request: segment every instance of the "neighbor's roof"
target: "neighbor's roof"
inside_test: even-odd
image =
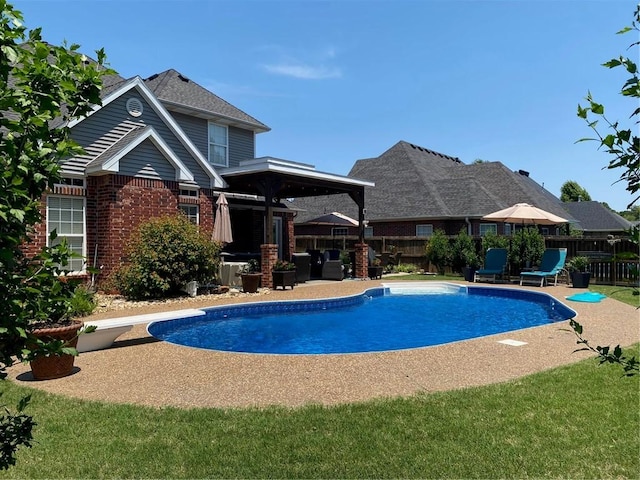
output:
[[[579,227],[585,231],[599,232],[622,231],[630,229],[634,224],[611,210],[601,203],[596,201],[581,201],[579,202],[567,202],[563,204],[564,208],[580,223]]]
[[[375,188],[367,187],[365,193],[366,218],[371,221],[384,221],[420,219],[476,218],[524,201],[566,218],[567,215],[558,199],[529,177],[527,172],[513,172],[500,162],[488,162],[466,165],[458,158],[436,152],[401,140],[377,158],[358,160],[348,175],[375,182]],[[306,209],[295,218],[297,224],[326,212],[339,211],[349,216],[357,215],[355,204],[350,198],[343,196],[328,196],[307,200],[298,198],[292,202],[296,207]]]
[[[145,79],[145,83],[158,99],[162,101],[169,110],[221,121],[227,124],[249,129],[257,133],[269,131],[269,127],[211,92],[197,83],[172,68],[161,73],[155,74]]]

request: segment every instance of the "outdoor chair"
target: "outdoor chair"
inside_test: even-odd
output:
[[[343,280],[343,265],[341,260],[326,260],[322,266],[322,280]]]
[[[544,251],[540,265],[537,270],[531,271],[525,271],[520,273],[520,285],[523,285],[523,281],[530,280],[537,282],[539,281],[541,288],[546,283],[548,278],[554,277],[554,286],[558,285],[557,284],[558,275],[563,272],[567,254],[567,248],[549,248]]]
[[[476,271],[474,275],[473,281],[478,282],[480,278],[487,278],[492,277],[494,284],[498,277],[503,278],[507,267],[507,261],[508,251],[504,248],[489,248],[487,251],[485,256],[484,267]]]

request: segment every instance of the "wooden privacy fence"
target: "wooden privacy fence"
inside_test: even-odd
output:
[[[614,261],[614,256],[619,257],[621,253],[640,255],[639,246],[627,239],[620,239],[612,245],[606,237],[592,237],[547,236],[544,244],[548,248],[567,248],[567,258],[579,255],[588,257],[591,261],[590,270],[592,274],[591,281],[597,284],[630,285],[638,285],[638,278],[637,273],[639,266],[638,260],[623,260]],[[379,253],[389,251],[395,248],[398,252],[402,252],[402,258],[401,263],[412,263],[428,271],[430,266],[425,257],[425,245],[428,238],[420,237],[374,237],[364,239],[366,243]],[[296,239],[296,252],[302,252],[309,250],[326,250],[330,249],[353,250],[358,242],[357,236],[306,236],[298,235]],[[480,242],[480,237],[476,237],[476,241]]]

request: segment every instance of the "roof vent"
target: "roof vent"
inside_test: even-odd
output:
[[[181,74],[178,74],[178,78],[183,81],[185,82],[189,82],[190,80],[186,77]]]
[[[155,73],[157,74],[154,74],[148,77],[146,80],[149,81],[156,79],[159,75],[159,74]]]
[[[522,170],[518,170],[518,172],[519,174],[524,176],[529,177],[529,172],[527,171]]]
[[[136,97],[132,97],[127,100],[126,104],[126,108],[129,114],[133,117],[140,117],[143,112],[143,106],[142,101]]]

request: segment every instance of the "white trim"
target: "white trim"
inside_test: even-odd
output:
[[[51,232],[50,227],[50,211],[49,200],[52,198],[62,198],[82,201],[82,224],[83,234],[64,234],[57,231],[57,238],[82,238],[82,250],[81,254],[82,258],[82,268],[79,270],[69,270],[73,274],[81,274],[86,272],[86,267],[87,261],[86,257],[87,247],[87,227],[86,216],[87,212],[86,197],[71,195],[51,194],[46,196],[46,203],[45,207],[46,211],[45,216],[46,242],[46,246],[51,246],[49,237]],[[70,259],[71,262],[81,260],[79,259]]]
[[[129,144],[116,155],[110,158],[105,162],[90,163],[85,169],[88,174],[106,172],[119,172],[120,168],[119,163],[124,157],[136,148],[146,139],[150,139],[167,160],[175,169],[175,181],[194,181],[193,175],[186,166],[164,141],[155,129],[150,126],[144,127],[146,131],[137,137],[134,141]]]
[[[234,167],[224,170],[224,177],[231,177],[245,175],[251,173],[259,173],[274,172],[292,175],[314,179],[318,179],[351,185],[362,186],[375,186],[375,182],[355,179],[350,177],[317,171],[313,165],[306,164],[268,157],[261,157],[261,158],[243,161],[239,167]]]
[[[137,76],[125,82],[120,88],[118,88],[102,99],[102,105],[97,105],[84,117],[76,118],[70,121],[67,126],[71,128],[112,102],[133,88],[137,88],[142,97],[148,102],[168,127],[173,132],[183,145],[196,160],[210,178],[210,183],[209,188],[227,188],[228,186],[222,178],[213,168],[174,119],[169,112],[160,102],[144,83],[141,77]]]

